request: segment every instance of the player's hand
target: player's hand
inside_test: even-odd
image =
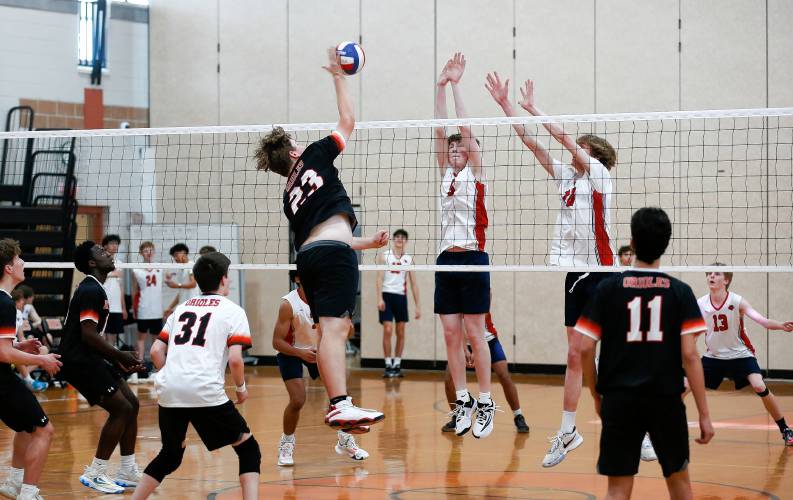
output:
[[[790,321],[782,323],[782,329],[786,332],[793,332],[793,321]]]
[[[531,113],[534,108],[535,101],[534,96],[534,84],[533,80],[529,79],[525,82],[524,86],[520,88],[521,98],[519,104],[522,108]]]
[[[22,341],[15,344],[15,348],[26,353],[31,354],[38,355],[42,346],[41,342],[37,339],[33,338]]]
[[[122,313],[121,311],[123,321],[127,321],[128,317],[128,313],[126,308],[123,304],[122,307]]]
[[[382,299],[378,301],[378,310],[382,312],[383,311],[385,310],[385,304],[383,300]]]
[[[509,102],[509,92],[508,88],[509,82],[509,78],[502,82],[497,72],[493,72],[492,74],[487,74],[486,79],[485,87],[496,102],[498,104],[502,106]]]
[[[447,63],[445,71],[450,83],[454,84],[458,84],[464,73],[466,62],[464,55],[457,51]]]
[[[60,369],[63,363],[59,361],[60,355],[56,354],[48,354],[44,355],[39,355],[39,366],[51,375],[55,375]]]
[[[390,237],[388,231],[384,230],[378,230],[371,238],[371,244],[370,248],[380,248],[384,246],[388,243]]]
[[[336,47],[331,47],[327,48],[328,62],[326,66],[323,66],[323,68],[335,77],[344,77],[345,75],[342,69],[339,60],[339,56]]]
[[[236,394],[237,400],[235,404],[240,405],[244,403],[248,398],[249,396],[247,389],[241,392],[237,391]]]
[[[475,365],[473,354],[469,349],[465,349],[464,352],[465,356],[466,366],[468,368],[473,368]]]
[[[438,83],[439,86],[444,86],[449,83],[449,78],[447,72],[447,70],[449,66],[449,62],[447,62],[441,72],[437,83]]]
[[[136,353],[128,351],[118,351],[117,359],[116,360],[118,364],[125,372],[129,373],[133,371],[138,367],[141,366],[141,361],[137,358]]]
[[[593,397],[595,409],[596,413],[599,418],[603,418],[601,416],[601,414],[602,396],[598,393],[593,393],[592,395]]]
[[[178,288],[176,283],[173,279],[172,281],[171,275],[167,275],[164,281],[166,285],[171,288]]]
[[[417,306],[415,309],[415,319],[418,320],[421,318],[421,309]]]
[[[316,349],[312,348],[313,349],[300,349],[300,358],[309,363],[316,363]]]
[[[700,437],[695,439],[696,442],[700,444],[706,444],[715,436],[715,432],[710,419],[709,416],[704,416],[700,415],[699,421],[700,433]]]

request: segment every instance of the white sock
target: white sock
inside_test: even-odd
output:
[[[34,485],[22,484],[21,487],[19,497],[26,498],[33,498],[37,495],[39,491],[38,487]]]
[[[90,468],[96,472],[102,472],[106,471],[109,460],[105,460],[94,457],[92,462]]]
[[[469,393],[466,387],[465,389],[459,390],[456,391],[456,399],[463,402],[463,403],[467,403],[470,399],[469,398]]]
[[[394,366],[400,366],[401,364],[401,357],[395,357],[394,360]]]
[[[294,443],[295,441],[295,435],[293,434],[288,435],[284,434],[282,434],[281,438],[281,442],[290,442]]]
[[[21,484],[23,480],[24,474],[24,469],[18,469],[11,466],[10,471],[9,480],[17,484]]]
[[[25,377],[25,381],[26,381],[30,383],[34,382],[34,380],[30,374],[29,374]]]
[[[486,403],[491,401],[491,393],[489,392],[480,392],[479,395],[478,401]]]
[[[391,357],[386,357],[385,360],[386,367],[389,368],[393,367],[393,358]]]
[[[563,411],[561,429],[564,433],[568,433],[572,432],[575,427],[576,412]]]
[[[513,411],[513,416],[515,417],[519,415],[522,415],[522,411],[519,407],[519,409]]]
[[[130,455],[126,455],[128,456],[121,455],[120,460],[120,464],[122,469],[130,469],[134,467],[136,465],[135,456],[134,454]]]

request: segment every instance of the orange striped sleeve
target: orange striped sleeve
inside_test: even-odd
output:
[[[707,330],[706,324],[703,318],[700,318],[685,320],[682,325],[681,330],[681,335],[694,334],[700,333]]]
[[[159,333],[159,334],[157,338],[159,340],[167,344],[168,344],[169,340],[169,333],[164,330]]]
[[[87,321],[92,321],[98,324],[99,322],[99,315],[96,311],[92,310],[85,310],[80,312],[80,322]]]
[[[16,339],[16,327],[6,326],[8,327],[0,327],[0,338],[7,338]]]
[[[346,141],[344,137],[341,133],[337,131],[332,131],[331,136],[336,144],[338,148],[338,151],[341,152],[345,149],[346,145]]]
[[[576,331],[593,339],[597,341],[601,339],[602,330],[599,324],[583,316],[581,316],[574,327]]]
[[[241,334],[233,334],[228,338],[227,345],[229,346],[236,345],[240,345],[244,347],[251,347],[252,343],[249,335]]]

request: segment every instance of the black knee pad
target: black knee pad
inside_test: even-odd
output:
[[[252,434],[248,439],[233,448],[239,459],[239,474],[241,475],[247,473],[260,473],[261,455],[258,443]]]
[[[161,483],[165,477],[175,471],[180,465],[184,454],[185,448],[181,447],[175,448],[163,448],[151,463],[145,468],[144,473],[150,476]]]
[[[757,396],[763,398],[769,395],[770,394],[770,390],[766,387],[764,391],[760,392],[756,392]]]

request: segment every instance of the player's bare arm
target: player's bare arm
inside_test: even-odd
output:
[[[413,296],[415,308],[415,319],[421,319],[420,296],[418,285],[415,276],[415,272],[411,271],[407,271],[407,276],[410,286],[411,292]]]
[[[385,311],[385,303],[383,299],[382,291],[383,287],[383,283],[385,272],[383,271],[377,271],[376,276],[376,281],[375,281],[378,304],[378,311]],[[376,264],[381,265],[385,265],[386,263],[385,254],[379,253],[376,258]]]
[[[229,349],[228,365],[233,379],[237,389],[235,390],[237,399],[236,404],[243,404],[248,398],[248,392],[245,384],[244,367],[244,362],[242,354],[242,345],[231,345]]]
[[[447,73],[448,61],[440,75],[436,85],[436,93],[434,117],[437,119],[448,119],[446,103],[446,87],[449,83],[449,79]],[[437,164],[440,170],[442,176],[448,165],[448,152],[446,131],[444,127],[435,127],[433,132],[434,134],[434,144]]]
[[[150,354],[151,360],[154,366],[157,370],[161,370],[164,366],[166,362],[167,349],[168,345],[163,339],[157,338],[152,345],[150,350]]]
[[[316,363],[316,351],[313,349],[299,349],[290,344],[286,339],[290,329],[294,315],[292,308],[287,300],[282,300],[279,309],[277,320],[274,328],[272,346],[279,353],[290,356],[298,357],[309,363]]]
[[[446,72],[452,91],[456,117],[460,120],[468,117],[467,110],[464,103],[459,85],[459,83],[465,71],[466,61],[462,53],[456,52],[447,64],[446,68]],[[475,177],[479,180],[481,173],[481,149],[474,135],[470,126],[461,126],[457,127],[462,137],[462,142],[468,151],[469,165]]]
[[[757,311],[744,299],[739,306],[740,313],[745,315],[764,328],[771,330],[781,330],[787,332],[793,332],[793,321],[788,321],[782,322],[767,318]]]
[[[88,346],[93,349],[98,353],[106,360],[112,363],[116,363],[126,371],[131,371],[137,368],[140,368],[141,362],[132,352],[118,350],[103,338],[99,333],[97,329],[97,323],[91,320],[85,320],[80,323],[81,331],[81,340]]]
[[[690,389],[694,397],[699,416],[700,437],[694,440],[700,444],[706,444],[711,440],[714,435],[714,430],[710,419],[704,384],[704,374],[699,353],[696,346],[696,336],[691,334],[681,336],[681,352],[685,371]]]
[[[345,140],[349,138],[355,126],[355,118],[353,104],[347,87],[345,75],[339,63],[337,51],[335,47],[328,48],[328,65],[322,67],[331,74],[333,79],[337,100],[337,104],[339,115],[339,120],[335,129],[344,136]]]
[[[369,237],[353,237],[351,247],[355,250],[360,250],[380,248],[387,245],[390,237],[388,231],[384,230],[378,230],[375,234]]]

